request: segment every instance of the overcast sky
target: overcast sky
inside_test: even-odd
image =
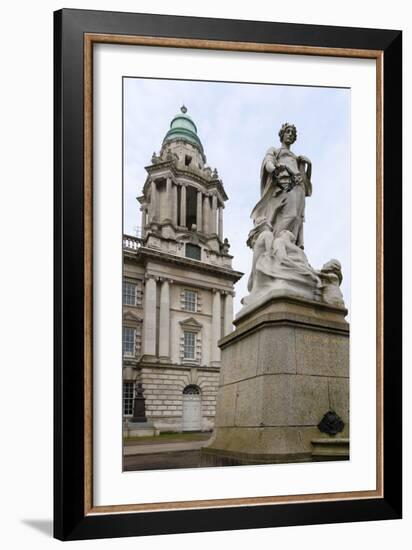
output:
[[[271,146],[279,147],[278,130],[284,122],[295,123],[299,135],[291,150],[311,158],[313,194],[306,199],[306,221],[304,227],[305,252],[312,267],[319,268],[332,257],[342,262],[343,279],[342,288],[346,304],[349,308],[350,294],[350,93],[349,89],[255,84],[124,78],[124,233],[135,234],[140,218],[136,196],[140,195],[146,176],[145,166],[149,165],[153,151],[158,153],[173,116],[180,111],[181,104],[185,104],[198,129],[198,134],[204,148],[208,165],[218,170],[228,197],[224,212],[224,236],[229,239],[234,268],[245,273],[236,287],[235,312],[240,308],[240,298],[247,294],[246,286],[250,268],[252,251],[245,244],[248,233],[252,226],[250,212],[259,198],[259,176],[261,163],[266,150]]]

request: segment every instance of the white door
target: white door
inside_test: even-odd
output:
[[[197,394],[190,394],[183,394],[183,422],[182,431],[201,431],[201,395]]]

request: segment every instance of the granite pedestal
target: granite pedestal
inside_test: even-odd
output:
[[[347,309],[297,297],[279,296],[275,291],[264,303],[242,309],[235,321],[236,330],[219,341],[222,355],[221,371],[214,431],[211,442],[203,450],[205,461],[211,464],[243,464],[309,461],[327,459],[344,459],[349,457],[349,325],[345,319]],[[344,430],[333,436],[320,432],[318,425],[327,411],[334,411],[344,422]]]

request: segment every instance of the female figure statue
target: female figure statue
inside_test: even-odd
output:
[[[279,132],[281,147],[277,149],[272,146],[267,152],[263,160],[261,171],[261,198],[254,208],[251,215],[254,225],[248,236],[247,244],[253,251],[252,268],[248,283],[249,295],[242,299],[243,306],[249,308],[258,306],[275,296],[295,296],[313,301],[322,301],[340,307],[344,307],[343,297],[339,287],[342,280],[341,265],[337,260],[332,260],[325,264],[321,270],[317,271],[310,265],[303,249],[303,227],[306,196],[310,196],[312,191],[311,178],[311,162],[308,158],[295,155],[290,148],[297,136],[295,125],[285,123]]]
[[[277,149],[273,147],[269,148],[263,160],[261,170],[261,198],[252,211],[251,216],[255,224],[257,219],[264,217],[273,228],[273,233],[276,238],[282,230],[289,230],[294,236],[296,245],[303,249],[303,228],[305,204],[305,196],[311,196],[312,191],[311,176],[311,162],[307,157],[295,155],[289,147],[296,141],[297,135],[296,127],[288,123],[284,123],[279,132],[281,147]]]

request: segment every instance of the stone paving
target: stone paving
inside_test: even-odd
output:
[[[197,468],[201,466],[201,458],[199,450],[189,450],[185,451],[165,452],[146,454],[140,454],[125,456],[123,458],[123,471],[157,470],[170,469],[193,468]]]
[[[124,448],[124,456],[153,454],[158,453],[163,453],[183,451],[189,451],[198,450],[206,444],[205,439],[200,441],[174,442],[155,443],[151,442],[147,444],[138,443],[135,445],[129,445]]]

